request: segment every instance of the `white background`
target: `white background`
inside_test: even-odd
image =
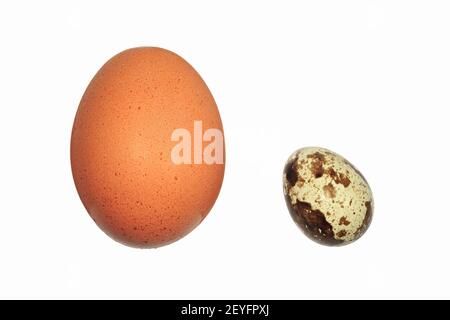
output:
[[[450,1],[209,1],[1,1],[0,12],[0,298],[206,298],[288,298],[450,298],[449,178],[450,36]],[[174,51],[191,63],[203,77],[215,97],[223,119],[227,149],[227,164],[224,184],[218,200],[210,215],[195,231],[177,243],[155,250],[135,250],[116,243],[101,232],[81,205],[72,180],[69,157],[71,127],[81,95],[97,70],[114,54],[134,46],[160,46]],[[374,221],[364,238],[342,249],[318,246],[303,236],[291,219],[284,203],[281,180],[284,161],[296,148],[312,145],[326,147],[343,155],[361,170],[371,185],[376,200]]]

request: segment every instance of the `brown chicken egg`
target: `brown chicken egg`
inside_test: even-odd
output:
[[[99,227],[112,238],[126,245],[142,248],[153,248],[171,243],[181,238],[198,226],[212,208],[218,196],[224,176],[225,156],[222,122],[215,101],[206,84],[192,66],[175,53],[160,48],[142,47],[127,50],[113,57],[100,69],[88,86],[79,105],[72,130],[71,147],[71,162],[73,176],[78,193],[87,211]]]
[[[360,238],[365,232],[371,223],[373,211],[373,198],[371,190],[364,176],[349,162],[341,156],[327,149],[314,147],[301,148],[292,154],[284,168],[283,180],[284,192],[286,203],[293,219],[300,228],[310,239],[325,245],[336,246],[348,244]]]

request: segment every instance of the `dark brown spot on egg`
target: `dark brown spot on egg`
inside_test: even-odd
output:
[[[336,184],[341,184],[345,187],[347,187],[349,186],[351,182],[348,177],[345,174],[341,173],[337,173],[333,168],[329,168],[326,170],[326,174],[328,174],[333,180]]]
[[[333,168],[328,168],[326,172],[326,174],[328,174],[336,183],[336,180],[338,176],[336,172]]]
[[[286,180],[288,181],[290,188],[298,183],[300,187],[303,186],[303,185],[305,181],[302,177],[298,175],[299,169],[300,164],[298,163],[297,158],[293,158],[295,159],[290,160],[285,166],[284,172],[286,176]]]
[[[342,238],[346,236],[347,235],[347,231],[343,230],[339,231],[336,235],[338,238]]]
[[[317,151],[313,153],[308,155],[307,156],[308,159],[313,159],[319,161],[321,161],[323,164],[325,161],[325,156],[321,153]]]
[[[344,187],[348,187],[349,186],[351,182],[347,176],[341,173],[340,172],[339,177],[340,182]]]
[[[373,214],[373,205],[372,201],[368,201],[364,204],[366,208],[366,214],[362,223],[360,227],[356,230],[355,234],[356,234],[355,240],[360,238],[366,231],[370,225],[372,220]]]
[[[334,187],[331,183],[328,184],[323,187],[323,190],[326,197],[331,198],[335,198],[336,194],[336,191]]]
[[[308,202],[297,201],[294,205],[292,204],[289,196],[286,196],[285,199],[291,215],[293,219],[303,232],[312,240],[326,245],[333,246],[340,245],[344,241],[336,239],[331,224],[325,219],[325,215],[319,210],[314,210]]]
[[[297,181],[298,177],[298,173],[295,167],[294,166],[296,162],[296,158],[291,160],[285,165],[284,173],[285,171],[286,177],[286,178],[290,186],[294,186]]]
[[[315,178],[319,178],[323,176],[324,172],[325,157],[322,153],[318,152],[315,152],[315,153],[307,155],[307,158],[312,159],[311,165],[310,169]]]
[[[339,221],[339,225],[343,225],[348,226],[350,223],[344,215],[343,217],[341,217]]]
[[[298,182],[300,187],[302,187],[304,185],[305,181],[301,176],[299,176],[298,181],[296,182]]]

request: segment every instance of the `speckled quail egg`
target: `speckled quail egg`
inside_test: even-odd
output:
[[[315,147],[306,147],[298,150],[292,154],[285,165],[283,177],[283,186],[286,203],[292,217],[301,230],[312,240],[324,245],[333,246],[339,246],[349,244],[360,238],[368,228],[372,219],[374,203],[372,193],[367,181],[361,173],[348,161],[341,156],[327,149]]]

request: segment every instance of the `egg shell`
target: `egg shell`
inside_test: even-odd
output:
[[[194,121],[201,121],[203,130],[215,128],[223,132],[221,118],[213,97],[204,81],[191,65],[174,53],[164,49],[152,47],[142,47],[127,50],[116,55],[103,66],[91,81],[80,102],[73,126],[71,144],[71,162],[74,181],[81,200],[91,217],[104,232],[114,239],[129,246],[143,248],[154,248],[174,242],[192,231],[206,216],[213,206],[218,196],[224,176],[224,163],[204,164],[174,164],[170,154],[176,142],[170,139],[175,129],[183,128],[194,134]]]
[[[336,246],[350,243],[361,237],[370,225],[372,218],[374,206],[372,192],[364,176],[349,162],[341,156],[327,149],[314,147],[309,147],[298,150],[291,155],[285,167],[283,177],[283,186],[286,203],[293,219],[304,233],[313,240],[324,245]]]

